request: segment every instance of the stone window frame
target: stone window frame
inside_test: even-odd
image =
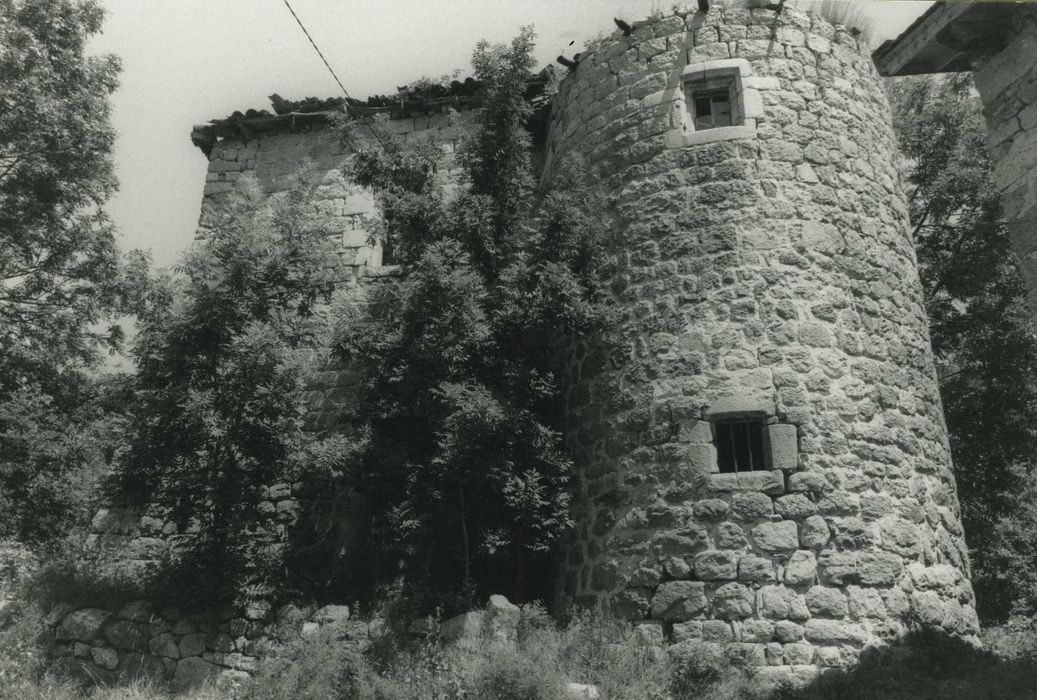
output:
[[[798,429],[795,424],[779,421],[773,401],[753,397],[732,396],[719,399],[703,410],[701,422],[709,426],[709,434],[713,440],[708,449],[698,453],[700,470],[706,472],[709,490],[717,491],[745,490],[779,494],[784,492],[785,474],[799,470]],[[715,444],[717,423],[732,420],[759,420],[763,425],[763,449],[767,467],[761,470],[720,473]]]
[[[682,124],[666,134],[667,147],[680,148],[713,142],[756,137],[757,120],[763,118],[763,102],[757,85],[758,80],[752,73],[751,65],[747,59],[719,59],[688,64],[682,71],[681,77],[682,111]],[[730,85],[731,97],[732,122],[739,122],[730,126],[713,127],[695,131],[693,94],[697,83],[699,90],[715,90],[718,83]]]

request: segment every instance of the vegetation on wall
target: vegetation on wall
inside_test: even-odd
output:
[[[179,573],[196,573],[206,601],[242,595],[249,584],[267,586],[279,575],[279,547],[285,534],[277,529],[277,514],[262,508],[264,488],[295,479],[295,471],[318,438],[304,430],[303,372],[323,338],[317,306],[329,300],[336,276],[328,261],[334,259],[328,234],[312,211],[311,188],[302,184],[282,198],[267,198],[255,178],[243,177],[212,221],[209,236],[189,249],[175,275],[155,280],[139,317],[140,332],[134,351],[137,367],[132,437],[120,474],[122,490],[160,511],[185,537]]]
[[[529,107],[523,97],[532,63],[533,32],[527,28],[508,46],[478,45],[473,58],[476,78],[487,87],[477,129],[458,156],[464,172],[460,193],[447,200],[436,181],[437,148],[407,149],[393,143],[383,152],[358,152],[353,177],[376,192],[381,214],[380,238],[392,247],[403,274],[373,295],[369,317],[345,322],[337,343],[341,354],[367,368],[357,420],[365,437],[359,457],[346,477],[372,507],[376,580],[405,582],[421,606],[452,605],[471,595],[500,590],[522,600],[550,594],[552,553],[569,522],[569,492],[572,464],[564,446],[564,345],[580,339],[605,337],[610,324],[609,304],[597,272],[603,260],[604,202],[591,182],[574,166],[561,175],[550,191],[537,190],[531,163]]]
[[[1037,452],[1037,343],[1026,313],[1023,287],[985,147],[986,127],[969,74],[904,79],[889,83],[895,125],[901,148],[910,161],[908,176],[910,211],[945,414],[949,430],[966,538],[970,549],[979,614],[988,622],[1001,621],[1013,611],[1031,614],[1037,605],[1037,518],[1034,497],[1037,481],[1033,459]]]

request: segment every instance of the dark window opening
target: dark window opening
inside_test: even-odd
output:
[[[765,463],[761,421],[752,421],[741,420],[719,422],[715,423],[715,442],[719,471],[723,473],[741,472],[767,469]]]
[[[694,121],[696,130],[701,130],[732,125],[732,114],[730,92],[728,88],[705,91],[695,90],[694,95]]]

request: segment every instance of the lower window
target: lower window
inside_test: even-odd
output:
[[[751,420],[733,420],[714,422],[714,436],[719,472],[725,473],[766,470],[763,440],[763,421]]]

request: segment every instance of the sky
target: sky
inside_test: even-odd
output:
[[[275,92],[287,99],[339,96],[340,90],[281,0],[100,0],[108,14],[103,33],[91,42],[90,53],[114,53],[122,59],[121,86],[112,99],[113,123],[117,133],[115,158],[121,190],[108,205],[124,249],[150,250],[155,266],[172,266],[192,241],[199,211],[207,163],[204,154],[190,142],[191,126],[251,108],[270,109],[267,96]],[[538,69],[563,52],[571,56],[588,40],[614,31],[613,16],[632,21],[672,6],[670,0],[288,0],[352,96],[361,99],[371,94],[388,94],[420,77],[438,77],[460,69],[467,76],[472,52],[479,39],[506,43],[526,24],[536,29]],[[852,3],[871,24],[874,44],[897,35],[932,3],[907,0],[874,0]],[[789,0],[788,5],[805,6],[807,0]]]

